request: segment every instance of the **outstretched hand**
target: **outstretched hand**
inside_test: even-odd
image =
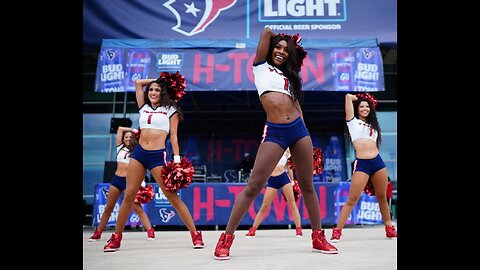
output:
[[[355,95],[351,94],[347,94],[348,98],[349,96],[351,100],[354,101],[358,100],[358,97]]]

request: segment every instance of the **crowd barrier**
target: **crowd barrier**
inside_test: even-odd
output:
[[[196,225],[226,225],[236,198],[247,183],[192,183],[188,188],[179,190],[179,195],[190,211]],[[339,213],[346,201],[351,182],[314,182],[315,189],[319,198],[320,212],[323,225],[333,225],[337,223]],[[143,206],[152,224],[157,226],[166,225],[184,225],[178,215],[156,183],[148,185],[153,185],[155,192],[154,199]],[[378,203],[375,197],[363,194],[347,220],[347,224],[383,224]],[[286,225],[294,223],[292,214],[279,190],[270,208],[267,210],[263,225]],[[98,225],[105,206],[109,187],[109,183],[97,183],[95,187],[93,210],[93,226]],[[241,221],[239,225],[251,225],[262,203],[265,188],[254,201]],[[310,224],[308,213],[301,196],[297,203],[303,225]],[[123,197],[123,192],[115,206],[107,226],[115,226],[119,210]],[[141,224],[137,215],[132,210],[126,225],[136,226]]]

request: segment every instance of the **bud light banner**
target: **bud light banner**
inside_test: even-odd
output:
[[[397,45],[397,0],[364,0],[360,1],[346,0],[241,0],[204,0],[196,1],[174,0],[149,0],[135,1],[121,0],[111,1],[83,0],[83,32],[84,50],[89,51],[98,50],[102,40],[106,38],[115,39],[186,39],[190,40],[201,39],[215,39],[226,40],[233,39],[258,40],[261,32],[265,26],[269,26],[275,33],[299,34],[307,39],[355,39],[368,37],[377,39],[380,43]]]
[[[256,90],[253,75],[253,61],[255,56],[256,48],[215,48],[193,49],[171,48],[102,47],[98,59],[95,86],[95,91],[103,93],[122,92],[135,92],[135,79],[158,78],[161,71],[174,72],[178,71],[184,76],[187,83],[186,91],[214,91],[218,90],[229,91]],[[303,91],[354,91],[365,92],[385,91],[382,56],[378,47],[361,47],[359,48],[306,48],[308,54],[301,71],[301,77],[303,81]],[[113,43],[121,44],[121,40]],[[131,44],[127,40],[124,44]]]
[[[188,208],[196,225],[227,225],[233,205],[239,194],[247,183],[191,183],[188,188],[181,189],[178,194]],[[315,182],[314,186],[319,200],[322,224],[327,225],[337,224],[339,214],[348,197],[350,182],[322,183]],[[155,183],[154,185],[155,195],[152,201],[143,205],[152,225],[184,225],[175,209]],[[383,223],[376,198],[363,194],[348,219],[346,224],[379,224]],[[262,224],[269,225],[283,225],[294,224],[293,214],[279,190],[266,214]],[[265,190],[264,188],[254,201],[241,221],[240,225],[252,225],[261,206]],[[108,189],[109,183],[96,184],[96,191],[94,205],[94,226],[98,225],[101,214],[97,209],[104,209],[103,190]],[[297,203],[302,225],[310,224],[308,212],[301,196]],[[138,218],[131,214],[126,225],[139,225]],[[119,213],[115,210],[108,225],[113,226]],[[115,209],[118,209],[124,197],[117,202]]]
[[[92,220],[93,222],[93,226],[97,226],[100,222],[103,213],[104,213],[107,201],[108,194],[110,185],[109,183],[95,185],[94,203],[93,208],[93,216]],[[115,226],[117,219],[119,210],[124,196],[123,191],[115,205],[106,225],[107,226]],[[126,225],[134,226],[141,225],[139,217],[133,210],[128,217]],[[145,211],[145,206],[143,206],[143,207]]]

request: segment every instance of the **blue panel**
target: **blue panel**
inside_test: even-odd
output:
[[[381,43],[396,47],[397,37],[397,0],[364,0],[360,1],[346,0],[333,1],[255,0],[225,0],[219,1],[207,0],[201,1],[167,0],[162,1],[154,0],[131,1],[125,0],[108,1],[86,0],[83,3],[83,29],[84,51],[91,51],[99,50],[102,39],[158,39],[169,40],[174,43],[181,39],[193,40],[197,39],[204,40],[213,39],[226,40],[257,40],[264,26],[268,25],[276,32],[294,33],[298,32],[306,39],[362,39],[367,38],[376,39]],[[214,45],[207,42],[205,46],[209,47]],[[195,43],[187,46],[198,47]],[[179,41],[184,47],[186,42]],[[228,46],[220,42],[221,47]],[[247,48],[252,44],[247,41]]]

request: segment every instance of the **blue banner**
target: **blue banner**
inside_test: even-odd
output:
[[[190,211],[196,225],[226,225],[235,200],[246,184],[242,183],[192,183],[188,188],[180,190],[178,194]],[[337,224],[338,216],[348,196],[350,182],[339,182],[335,183],[313,183],[319,199],[320,211],[322,224],[327,225]],[[155,192],[154,200],[143,206],[153,225],[184,225],[177,213],[168,201],[157,184],[153,184]],[[347,221],[347,224],[379,224],[383,223],[376,198],[363,194]],[[271,206],[267,211],[262,225],[286,225],[294,223],[293,216],[285,200],[279,191]],[[256,198],[241,221],[239,225],[249,225],[253,224],[256,214],[261,207],[265,188]],[[96,191],[94,205],[94,216],[96,217],[105,204],[103,190],[108,189],[109,183],[96,184]],[[301,197],[297,204],[300,214],[302,224],[310,224],[307,210]],[[115,226],[116,216],[109,221],[109,226]],[[100,218],[93,218],[93,225],[97,226]],[[139,223],[132,223],[132,214],[128,220],[127,225]],[[116,203],[120,206],[122,198]]]
[[[232,91],[255,90],[253,71],[253,63],[256,48],[220,48],[187,49],[171,48],[130,48],[126,41],[124,47],[102,47],[98,59],[95,86],[95,91],[104,93],[119,92],[135,92],[135,79],[157,78],[162,71],[174,72],[178,71],[185,76],[187,84],[186,91],[205,91],[228,90]],[[379,47],[365,47],[363,48],[331,48],[307,49],[308,53],[301,72],[301,77],[303,81],[303,91],[350,91],[368,92],[385,91],[382,56]],[[117,44],[123,44],[117,40]]]
[[[283,0],[211,0],[195,1],[173,0],[149,0],[135,1],[121,0],[111,1],[83,0],[83,29],[84,51],[96,50],[101,43],[102,39],[163,39],[167,40],[186,39],[211,39],[228,40],[232,39],[257,40],[263,28],[267,25],[276,32],[298,33],[306,39],[355,39],[367,37],[377,39],[380,43],[397,45],[397,0],[364,0],[360,1],[344,0],[319,0],[315,1]]]
[[[110,185],[109,183],[102,184],[104,183],[95,185],[94,203],[93,210],[93,225],[96,227],[99,223],[105,208],[107,202],[107,198]],[[113,210],[107,222],[107,226],[115,226],[117,219],[119,210],[124,197],[124,193],[122,193],[115,205]],[[137,214],[132,210],[127,220],[126,225],[134,226],[141,225],[140,219]],[[143,205],[144,211],[146,211],[145,205]]]

